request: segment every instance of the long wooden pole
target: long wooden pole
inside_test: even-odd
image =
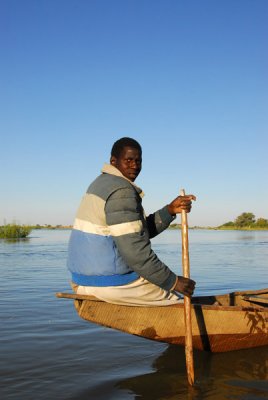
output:
[[[191,312],[191,298],[187,296],[184,296],[184,309],[185,331],[185,349],[186,363],[188,382],[191,386],[194,384],[194,367],[193,354],[192,335]],[[186,278],[190,278],[190,270],[189,253],[188,230],[188,226],[187,213],[183,210],[181,214],[181,224],[182,246],[182,253],[183,275]],[[184,189],[181,189],[180,194],[182,196],[186,195]]]

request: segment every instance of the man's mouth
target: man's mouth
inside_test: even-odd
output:
[[[130,174],[133,175],[137,176],[138,175],[140,171],[138,170],[132,170],[131,169]]]

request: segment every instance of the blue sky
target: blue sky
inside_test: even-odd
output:
[[[267,119],[267,35],[268,2],[264,0],[134,0],[2,0],[0,4],[1,56],[1,115],[0,224],[16,221],[25,224],[71,224],[82,196],[88,185],[99,173],[104,162],[109,162],[110,149],[115,140],[123,136],[132,136],[143,146],[143,170],[136,182],[145,191],[144,206],[147,213],[155,211],[176,197],[181,187],[198,197],[189,218],[189,225],[214,226],[234,219],[243,212],[252,212],[258,217],[268,218],[267,152],[268,146]]]

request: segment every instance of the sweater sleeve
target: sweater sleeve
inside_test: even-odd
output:
[[[161,209],[152,214],[151,214],[147,217],[146,218],[147,225],[149,233],[149,237],[152,238],[156,236],[160,233],[167,229],[170,224],[176,217],[177,216],[171,216],[168,211],[168,207],[166,206]]]
[[[157,285],[166,290],[170,290],[174,285],[176,281],[176,276],[157,256],[151,247],[150,236],[146,220],[143,215],[143,209],[141,205],[141,200],[136,190],[132,187],[119,189],[112,193],[106,202],[105,211],[107,224],[110,228],[111,234],[121,256],[130,268],[149,281]]]

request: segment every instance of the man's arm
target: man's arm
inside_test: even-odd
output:
[[[176,290],[182,292],[188,290],[189,282],[184,278],[176,276],[157,256],[152,249],[148,231],[143,225],[142,221],[143,219],[142,210],[137,192],[133,188],[125,189],[125,188],[116,191],[110,196],[106,203],[105,211],[107,224],[109,225],[112,235],[120,254],[129,267],[146,279],[166,290]]]
[[[165,206],[161,209],[150,215],[146,218],[150,239],[167,229],[171,222],[176,218],[176,214],[181,213],[183,209],[187,211],[185,212],[190,212],[191,208],[192,200],[197,199],[192,195],[188,195],[184,196],[179,196],[174,199],[171,203]]]
[[[141,276],[166,290],[170,290],[176,283],[176,276],[157,256],[152,249],[148,231],[144,225],[143,210],[141,206],[139,196],[134,188],[124,188],[115,191],[109,198],[106,203],[105,209],[106,217],[106,221],[109,226],[112,235],[119,252],[126,264]]]
[[[149,233],[149,237],[152,238],[156,236],[162,232],[166,229],[167,229],[170,224],[176,217],[175,215],[171,215],[168,210],[168,206],[166,206],[152,214],[150,214],[147,218],[146,216],[146,221]]]

